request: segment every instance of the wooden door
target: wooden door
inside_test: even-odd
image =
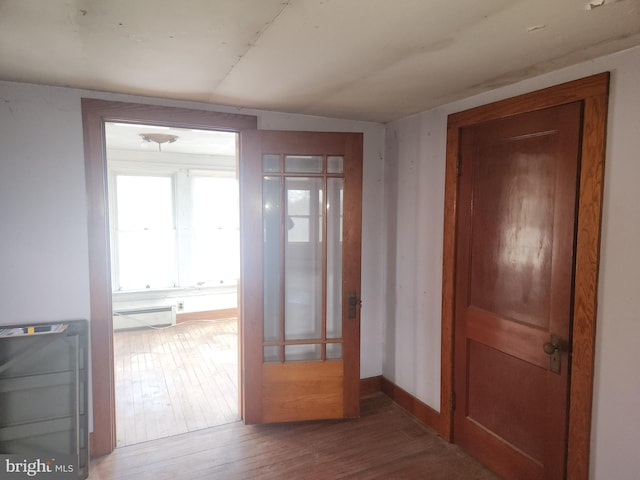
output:
[[[351,417],[359,416],[359,316],[362,170],[362,134],[337,133],[247,131],[242,133],[240,158],[242,282],[241,302],[242,338],[243,417],[246,423],[263,423]]]
[[[522,479],[559,479],[564,477],[566,458],[569,358],[571,331],[577,184],[580,152],[581,103],[573,103],[466,127],[460,133],[460,168],[457,227],[454,384],[455,388],[454,440],[505,478]]]

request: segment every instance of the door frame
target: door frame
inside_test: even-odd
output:
[[[90,435],[90,456],[95,457],[111,453],[116,448],[114,365],[110,259],[110,238],[108,220],[107,173],[104,122],[109,121],[237,132],[257,129],[257,116],[171,107],[82,98],[81,103],[83,129],[88,216],[89,278],[90,300],[90,332],[91,355],[93,431]],[[242,331],[242,321],[240,317],[239,322],[239,337]],[[239,376],[242,370],[239,364]],[[242,381],[238,388],[242,390]]]
[[[453,410],[455,403],[453,376],[454,372],[455,266],[457,233],[456,229],[460,130],[467,126],[573,102],[581,102],[583,109],[581,132],[581,157],[580,161],[573,300],[572,351],[571,375],[569,381],[569,400],[567,454],[567,478],[588,480],[593,387],[599,261],[600,247],[609,83],[609,71],[599,74],[453,114],[448,117],[446,153],[443,250],[441,357],[441,404],[438,431],[447,441],[453,441]]]

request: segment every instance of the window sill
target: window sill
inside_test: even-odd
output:
[[[154,299],[173,298],[177,296],[185,297],[202,295],[232,293],[236,291],[239,286],[235,283],[229,283],[227,284],[203,287],[177,287],[161,289],[128,290],[126,291],[113,291],[112,296],[114,301],[134,300],[141,299]]]

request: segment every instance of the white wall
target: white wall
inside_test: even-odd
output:
[[[89,313],[86,194],[83,163],[83,150],[79,95],[69,90],[40,88],[2,83],[0,89],[0,301],[2,308],[0,323],[37,322],[87,318]]]
[[[610,97],[600,277],[591,460],[591,478],[608,480],[638,478],[640,463],[638,448],[640,441],[640,376],[637,372],[640,361],[640,295],[638,277],[640,270],[640,187],[640,48],[636,48],[453,103],[388,124],[386,135],[385,199],[387,232],[386,280],[387,320],[384,329],[383,375],[434,408],[439,409],[440,381],[440,328],[444,175],[447,114],[605,71],[612,71]]]
[[[88,260],[87,215],[81,109],[80,98],[84,97],[240,113],[257,115],[261,129],[348,131],[364,132],[364,159],[362,295],[364,303],[362,315],[361,377],[381,374],[380,340],[382,320],[382,266],[378,260],[382,255],[383,226],[380,221],[384,142],[384,128],[381,124],[246,110],[201,104],[5,82],[0,82],[0,302],[2,313],[0,324],[55,321],[76,318],[88,318],[90,313]]]

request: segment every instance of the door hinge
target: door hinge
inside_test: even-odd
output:
[[[455,392],[451,392],[450,401],[450,411],[455,411],[456,405],[456,396]]]
[[[456,162],[456,177],[457,177],[461,176],[461,154],[458,154]]]

